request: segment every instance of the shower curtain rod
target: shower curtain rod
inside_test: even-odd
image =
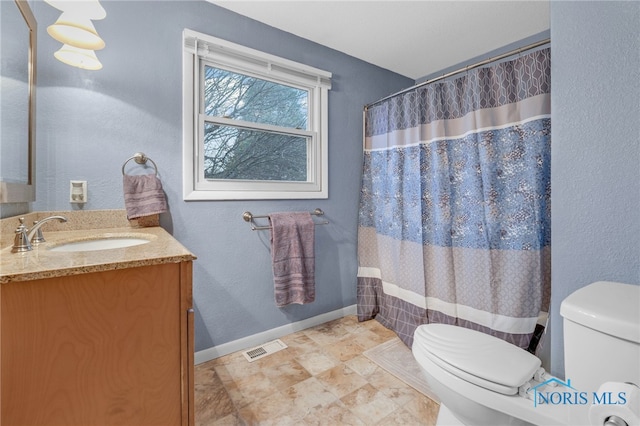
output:
[[[455,75],[502,59],[517,54],[542,46],[550,42],[550,38],[545,39],[522,47],[520,47],[494,57],[491,57],[476,63],[442,75],[402,90],[387,96],[365,106],[364,109],[366,111],[370,107],[378,104],[394,97],[418,88]]]

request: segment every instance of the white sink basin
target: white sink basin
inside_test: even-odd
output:
[[[103,250],[130,247],[148,243],[151,240],[137,237],[106,237],[65,243],[50,248],[49,251],[64,252],[77,252]]]

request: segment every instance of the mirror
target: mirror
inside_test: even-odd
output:
[[[35,98],[36,76],[36,46],[37,34],[36,21],[27,0],[17,0],[13,1],[0,1],[0,173],[0,203],[18,203],[35,201]]]

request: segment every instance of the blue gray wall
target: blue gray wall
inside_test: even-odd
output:
[[[553,1],[551,7],[552,77],[552,264],[551,358],[553,374],[564,376],[562,319],[559,314],[560,303],[570,293],[594,281],[607,280],[640,284],[640,2],[575,2]]]
[[[103,1],[108,16],[94,25],[108,46],[97,53],[105,68],[97,72],[85,71],[62,64],[52,57],[60,45],[46,34],[46,26],[55,21],[60,12],[43,2],[34,2],[33,8],[39,23],[38,96],[37,200],[31,210],[67,210],[72,208],[68,201],[69,180],[88,180],[89,201],[83,208],[87,210],[123,208],[121,165],[137,151],[143,151],[157,163],[171,211],[161,217],[161,224],[198,257],[194,264],[194,299],[196,311],[196,350],[201,350],[273,328],[351,305],[356,302],[356,237],[362,150],[362,110],[364,105],[412,84],[412,80],[371,65],[357,59],[248,19],[203,1]],[[329,200],[186,202],[182,200],[182,31],[185,27],[332,72],[333,84],[329,99]],[[317,227],[316,256],[317,301],[308,305],[295,305],[280,309],[274,305],[268,231],[252,231],[240,216],[246,209],[256,214],[292,210],[311,210],[322,207],[331,225]]]
[[[59,12],[41,1],[32,3],[39,25],[38,158],[38,199],[31,210],[67,210],[69,179],[89,180],[89,201],[84,209],[123,208],[120,167],[135,151],[143,151],[157,162],[172,211],[162,217],[162,225],[198,256],[194,269],[194,294],[197,313],[196,348],[200,350],[355,303],[357,203],[360,182],[362,105],[413,84],[410,80],[200,1],[135,2],[103,1],[108,17],[95,25],[108,47],[97,53],[106,68],[97,72],[82,71],[62,64],[51,57],[58,46],[46,33],[46,25],[56,20]],[[553,150],[552,154],[553,298],[551,348],[553,374],[563,375],[562,323],[559,314],[560,301],[576,289],[600,279],[640,283],[640,128],[640,71],[638,23],[640,19],[640,2],[551,2]],[[330,95],[330,199],[314,201],[183,202],[181,194],[181,31],[185,27],[334,72],[334,85]],[[314,304],[278,309],[273,304],[271,273],[267,233],[250,231],[240,217],[245,209],[257,214],[281,210],[313,209],[323,207],[332,225],[317,228],[318,296]]]

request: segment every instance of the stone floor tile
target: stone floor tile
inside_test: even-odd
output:
[[[435,426],[435,423],[426,423],[424,419],[418,419],[404,409],[401,408],[396,410],[376,423],[376,426],[401,426],[399,425],[408,426],[419,426]]]
[[[239,410],[240,417],[248,424],[252,424],[267,425],[271,424],[282,425],[295,425],[300,423],[302,418],[306,413],[297,407],[292,398],[279,392],[273,392],[269,395],[244,407]]]
[[[401,408],[379,390],[369,384],[367,384],[339,399],[367,425],[373,425],[396,410]]]
[[[315,352],[305,353],[297,357],[296,359],[313,377],[339,365],[339,361],[323,351],[321,352]]]
[[[439,408],[439,404],[435,402],[427,397],[420,394],[421,397],[414,398],[408,403],[403,406],[403,408],[415,417],[422,420],[424,424],[435,425]]]
[[[337,400],[326,406],[315,407],[309,411],[307,415],[303,419],[305,425],[314,426],[366,426],[364,422],[363,422],[340,401]]]
[[[337,401],[337,397],[333,394],[314,376],[283,391],[282,393],[292,400],[297,409],[305,413],[312,411],[310,410],[327,406]]]
[[[282,363],[263,370],[264,373],[277,390],[285,389],[311,377],[311,374],[299,363],[295,359],[291,359]]]
[[[369,375],[376,373],[374,372],[380,368],[377,365],[364,355],[361,354],[345,362],[346,365],[363,377],[368,380]]]
[[[332,355],[341,362],[345,362],[361,354],[364,350],[363,346],[358,343],[353,337],[354,336],[350,336],[333,343],[329,344],[325,347],[325,351]]]
[[[327,389],[337,397],[339,398],[350,393],[363,386],[368,384],[365,379],[353,370],[344,364],[341,364],[316,376]]]

